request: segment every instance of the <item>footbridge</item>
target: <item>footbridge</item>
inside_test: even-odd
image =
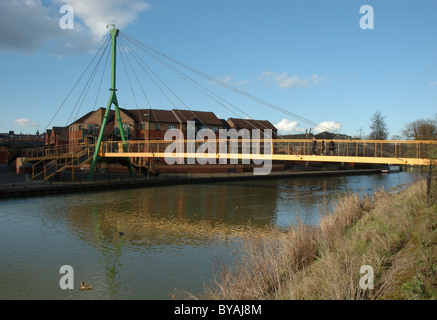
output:
[[[112,158],[129,159],[134,167],[142,167],[154,173],[153,163],[158,159],[165,159],[167,163],[175,165],[182,163],[202,164],[207,163],[213,164],[246,163],[270,160],[282,162],[323,162],[409,165],[416,166],[429,165],[428,151],[437,147],[437,141],[421,140],[319,140],[315,141],[308,139],[297,140],[293,139],[256,139],[232,141],[228,139],[224,140],[217,139],[204,141],[194,140],[175,141],[171,140],[155,140],[102,142],[98,151],[98,156],[102,158]],[[95,145],[69,150],[68,146],[26,149],[26,162],[33,162],[32,171],[32,178],[42,177],[46,180],[65,170],[75,170],[85,165],[89,165],[95,152]]]
[[[161,140],[114,142],[103,142],[99,151],[99,156],[110,158],[164,158],[169,159],[173,158],[194,159],[216,159],[218,164],[225,163],[223,159],[230,160],[234,159],[241,160],[257,160],[270,159],[274,161],[302,161],[383,164],[412,165],[429,165],[428,151],[437,146],[437,141],[383,140],[317,140],[315,147],[311,139],[298,140],[290,139],[252,140],[239,140],[234,148],[234,152],[230,152],[231,140],[207,140],[209,141],[185,140],[180,142]],[[228,147],[220,150],[219,145]],[[178,151],[177,143],[181,144]]]

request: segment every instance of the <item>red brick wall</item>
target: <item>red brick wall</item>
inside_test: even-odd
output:
[[[9,157],[8,150],[0,150],[0,164],[8,164]]]

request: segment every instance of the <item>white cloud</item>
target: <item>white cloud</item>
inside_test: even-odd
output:
[[[332,121],[324,121],[320,123],[313,129],[314,134],[316,134],[325,131],[332,131],[336,132],[340,131],[340,130],[342,126],[340,122]]]
[[[91,0],[52,0],[59,5],[70,5],[74,11],[74,16],[81,20],[86,27],[96,40],[101,40],[104,36],[108,34],[107,25],[110,24],[115,24],[117,28],[124,28],[131,23],[136,20],[139,13],[149,8],[150,6],[142,0]]]
[[[14,123],[19,125],[21,127],[39,127],[39,125],[31,120],[30,118],[21,118],[13,121]]]
[[[234,86],[239,87],[239,86],[243,86],[250,82],[250,79],[241,80],[237,81],[230,81],[234,79],[234,76],[232,75],[223,75],[220,77],[215,79],[223,83]],[[214,84],[214,81],[210,80],[209,84]]]
[[[218,81],[222,82],[226,84],[230,84],[229,83],[233,77],[233,75],[224,75],[222,76],[216,80],[220,80]]]
[[[430,83],[430,86],[437,86],[437,81],[436,81],[432,83]]]
[[[0,32],[0,50],[7,51],[17,51],[27,53],[31,53],[43,46],[49,41],[61,37],[62,31],[56,18],[56,12],[53,8],[43,7],[40,1],[34,0],[17,0],[13,1],[0,1],[0,28],[3,32]]]
[[[117,28],[124,28],[135,21],[140,13],[150,7],[142,0],[92,0],[48,0],[43,3],[39,0],[14,0],[12,1],[0,1],[0,30],[4,31],[0,33],[0,50],[19,52],[30,54],[38,50],[45,50],[60,56],[92,51],[101,44],[103,37],[108,34],[107,24],[115,24]],[[66,14],[58,12],[64,3],[73,7],[74,19],[74,29],[61,30],[60,19]]]
[[[273,82],[273,83],[277,84],[279,89],[294,89],[298,87],[310,87],[315,85],[321,82],[324,79],[318,75],[314,75],[308,78],[300,78],[297,76],[288,76],[288,73],[276,74],[270,71],[266,71],[260,75],[257,79],[258,81],[262,81],[266,84]]]
[[[299,123],[297,121],[293,121],[283,118],[279,123],[275,124],[275,126],[280,134],[288,134],[305,132],[305,129],[299,127]]]
[[[234,85],[238,87],[243,86],[249,83],[250,81],[250,79],[246,79],[244,80],[236,81],[235,80]]]

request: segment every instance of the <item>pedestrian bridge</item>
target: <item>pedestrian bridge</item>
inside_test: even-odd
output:
[[[250,140],[239,139],[234,153],[230,153],[232,140],[217,140],[208,141],[190,140],[184,140],[179,142],[164,140],[118,141],[102,142],[99,152],[99,157],[114,158],[159,158],[170,157],[220,159],[263,159],[270,158],[274,161],[302,161],[335,162],[413,165],[429,165],[428,151],[437,147],[437,141],[422,140],[317,140],[317,148],[313,149],[312,140],[307,139],[299,140],[292,139]],[[69,155],[73,157],[87,150],[91,146],[83,146],[78,150],[70,151],[67,145],[56,147],[26,149],[26,161],[36,161],[44,159],[48,160]],[[176,143],[182,143],[183,152],[178,154],[175,153]],[[227,146],[224,153],[219,151],[220,144]],[[334,148],[327,147],[330,141],[334,142]],[[245,148],[250,145],[250,152],[244,152]],[[175,151],[171,154],[168,148]],[[209,149],[204,145],[208,144]],[[172,144],[174,148],[170,148]]]
[[[297,140],[293,139],[256,139],[218,140],[186,140],[176,141],[164,140],[118,141],[102,142],[98,155],[103,158],[129,158],[134,166],[146,167],[151,171],[151,164],[158,158],[178,163],[197,163],[212,163],[221,164],[242,162],[247,163],[256,160],[319,162],[357,163],[411,165],[417,166],[429,164],[428,151],[437,147],[437,141],[421,140],[317,140],[315,147],[310,139]],[[34,179],[42,174],[45,180],[66,169],[74,169],[89,163],[95,151],[95,146],[83,146],[74,149],[64,146],[26,149],[26,161],[33,162],[32,175]]]
[[[302,140],[289,139],[253,140],[239,139],[232,149],[232,141],[219,139],[206,141],[190,140],[179,141],[181,142],[161,140],[116,142],[103,142],[99,151],[101,157],[159,158],[177,157],[197,159],[201,158],[212,159],[237,159],[241,160],[248,159],[270,159],[274,161],[306,161],[329,162],[364,163],[381,164],[416,165],[429,165],[428,151],[437,147],[437,141],[396,140],[317,140],[316,149],[313,148],[313,141],[308,139]],[[178,142],[181,152],[176,153]],[[330,141],[334,142],[334,147],[329,147]],[[225,146],[225,148],[221,152],[219,146]]]

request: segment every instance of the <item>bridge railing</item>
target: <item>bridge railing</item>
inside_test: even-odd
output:
[[[185,153],[198,152],[200,147],[208,141],[209,147],[217,153],[224,150],[227,153],[236,153],[240,154],[246,152],[253,154],[294,155],[307,155],[330,156],[353,157],[374,157],[397,158],[417,158],[415,159],[427,158],[427,152],[433,148],[437,147],[437,141],[421,140],[336,140],[316,140],[315,146],[311,139],[298,140],[294,139],[252,140],[239,139],[238,141],[234,140],[223,140],[218,139],[205,141],[193,140],[186,140],[180,141],[179,150]],[[128,141],[124,143],[120,141],[103,143],[101,151],[105,154],[124,153],[147,153],[152,154],[159,153],[163,154],[171,143],[175,147],[175,141],[163,140],[142,140],[140,141]]]
[[[66,154],[74,154],[83,150],[91,146],[87,144],[83,143],[73,147],[68,145],[51,146],[47,146],[34,148],[30,148],[26,149],[25,156],[30,159],[44,158],[48,158],[52,157],[53,158],[62,156]]]
[[[312,140],[275,139],[274,142],[274,154],[317,155],[325,155],[351,157],[378,157],[401,158],[418,158],[416,159],[426,158],[428,151],[437,146],[437,141],[423,140],[358,140],[316,140],[316,147],[314,149]]]
[[[218,139],[214,140],[205,141],[193,140],[174,141],[166,140],[147,140],[122,142],[122,141],[103,142],[101,148],[101,152],[105,154],[112,153],[151,153],[153,154],[164,153],[171,144],[178,145],[179,149],[178,150],[185,153],[195,153],[199,151],[202,145],[206,148],[205,142],[209,144],[208,147],[216,153],[220,153],[223,149],[226,153],[238,153],[240,154],[246,151],[249,153],[259,153],[263,154],[272,152],[273,143],[268,140],[259,139],[257,140],[243,140],[241,139],[236,142],[232,140],[221,140]]]

